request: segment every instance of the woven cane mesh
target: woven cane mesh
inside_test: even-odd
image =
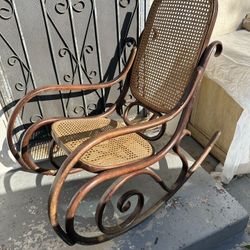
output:
[[[155,110],[166,113],[170,111],[179,104],[187,86],[190,82],[194,70],[198,62],[211,21],[214,6],[211,0],[155,0],[151,8],[145,29],[143,33],[131,77],[131,87],[133,95],[141,102],[147,106]]]
[[[147,157],[153,154],[152,146],[145,140],[137,134],[133,133],[108,140],[95,146],[82,156],[81,161],[83,163],[92,166],[108,167],[120,165]],[[85,118],[83,119],[72,119],[55,122],[52,126],[52,134],[54,138],[65,150],[68,153],[73,151],[81,144],[89,138],[93,138],[102,132],[111,130],[124,126],[120,123],[106,118]]]

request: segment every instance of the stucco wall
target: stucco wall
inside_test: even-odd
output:
[[[218,16],[217,19],[214,31],[213,36],[216,36],[232,32],[240,27],[243,19],[247,13],[250,13],[250,0],[218,0],[219,6]]]

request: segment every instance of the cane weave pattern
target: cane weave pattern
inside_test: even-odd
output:
[[[131,134],[125,135],[114,138],[101,143],[95,146],[84,154],[81,159],[81,162],[90,166],[111,167],[119,166],[129,162],[133,162],[149,156],[153,154],[153,149],[150,143],[137,134],[133,133]],[[73,119],[63,120],[56,122],[52,125],[52,134],[56,142],[68,153],[72,152],[80,145],[90,138],[94,138],[100,134],[101,132],[113,130],[113,129],[123,127],[123,124],[106,118],[84,118],[82,119]]]
[[[171,111],[175,107],[181,105],[181,100],[189,83],[190,83],[194,70],[197,65],[212,18],[213,10],[213,1],[207,0],[155,0],[151,8],[145,29],[142,35],[131,77],[131,89],[134,96],[143,104],[157,111],[167,113]]]

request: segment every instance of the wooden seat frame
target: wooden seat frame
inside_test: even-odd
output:
[[[91,91],[105,88],[109,88],[124,81],[122,93],[114,104],[105,112],[97,117],[108,117],[116,111],[121,114],[120,110],[130,86],[129,76],[137,54],[137,48],[133,47],[130,57],[126,66],[118,77],[111,81],[104,83],[88,85],[69,85],[45,86],[30,92],[18,102],[9,120],[7,132],[7,138],[10,150],[16,159],[24,168],[48,175],[56,175],[49,196],[49,201],[48,210],[50,221],[55,231],[67,244],[72,245],[76,243],[83,244],[95,244],[108,240],[125,232],[141,222],[154,212],[175,194],[197,169],[209,153],[219,136],[221,132],[216,132],[198,159],[190,167],[186,158],[180,151],[180,143],[183,137],[191,134],[186,128],[192,109],[194,99],[209,59],[212,55],[219,56],[222,51],[222,45],[218,40],[208,45],[217,14],[217,0],[211,0],[213,4],[212,16],[209,29],[206,35],[198,62],[193,74],[189,87],[186,91],[185,98],[181,104],[177,106],[167,113],[160,112],[138,101],[129,105],[122,116],[127,126],[109,131],[100,133],[99,135],[89,139],[70,154],[59,168],[44,169],[40,167],[31,159],[29,151],[29,143],[34,133],[45,125],[49,125],[66,118],[64,117],[55,117],[39,121],[28,128],[23,137],[21,144],[21,149],[19,153],[13,141],[13,132],[15,125],[15,121],[25,105],[36,97],[47,92],[60,91]],[[85,165],[74,168],[84,153],[98,144],[112,138],[132,133],[138,133],[149,141],[156,140],[162,137],[165,131],[166,123],[170,121],[181,113],[181,117],[174,134],[163,148],[151,156],[134,163],[128,163],[122,166],[111,169],[107,169]],[[129,190],[120,197],[117,206],[121,213],[127,212],[130,207],[129,199],[133,196],[137,197],[137,204],[131,213],[121,224],[110,227],[103,225],[103,215],[106,205],[117,191],[128,181],[139,175],[146,175],[151,177],[165,192],[164,196],[150,208],[142,212],[144,205],[144,194],[136,190]],[[77,233],[74,226],[74,217],[81,202],[94,188],[103,183],[115,179],[113,183],[104,193],[98,204],[95,215],[96,223],[101,232],[100,236],[86,237]],[[65,219],[65,229],[59,224],[58,217],[58,204],[61,191],[68,175],[80,170],[90,171],[97,174],[85,183],[76,193],[68,206]],[[153,164],[159,162],[172,148],[182,161],[182,169],[175,183],[169,188],[159,175],[149,168]],[[129,120],[129,112],[132,107],[139,104],[153,112],[152,119],[146,122],[140,122],[133,125]],[[157,126],[162,126],[158,135],[150,138],[142,133],[146,130]],[[50,156],[52,164],[53,162],[53,148],[55,145],[55,141],[51,141]]]

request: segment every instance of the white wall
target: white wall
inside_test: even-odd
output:
[[[229,33],[238,29],[241,25],[242,21],[248,12],[249,14],[250,12],[250,0],[218,0],[219,7],[218,10],[218,15],[213,34],[213,38],[214,37],[228,33]]]

